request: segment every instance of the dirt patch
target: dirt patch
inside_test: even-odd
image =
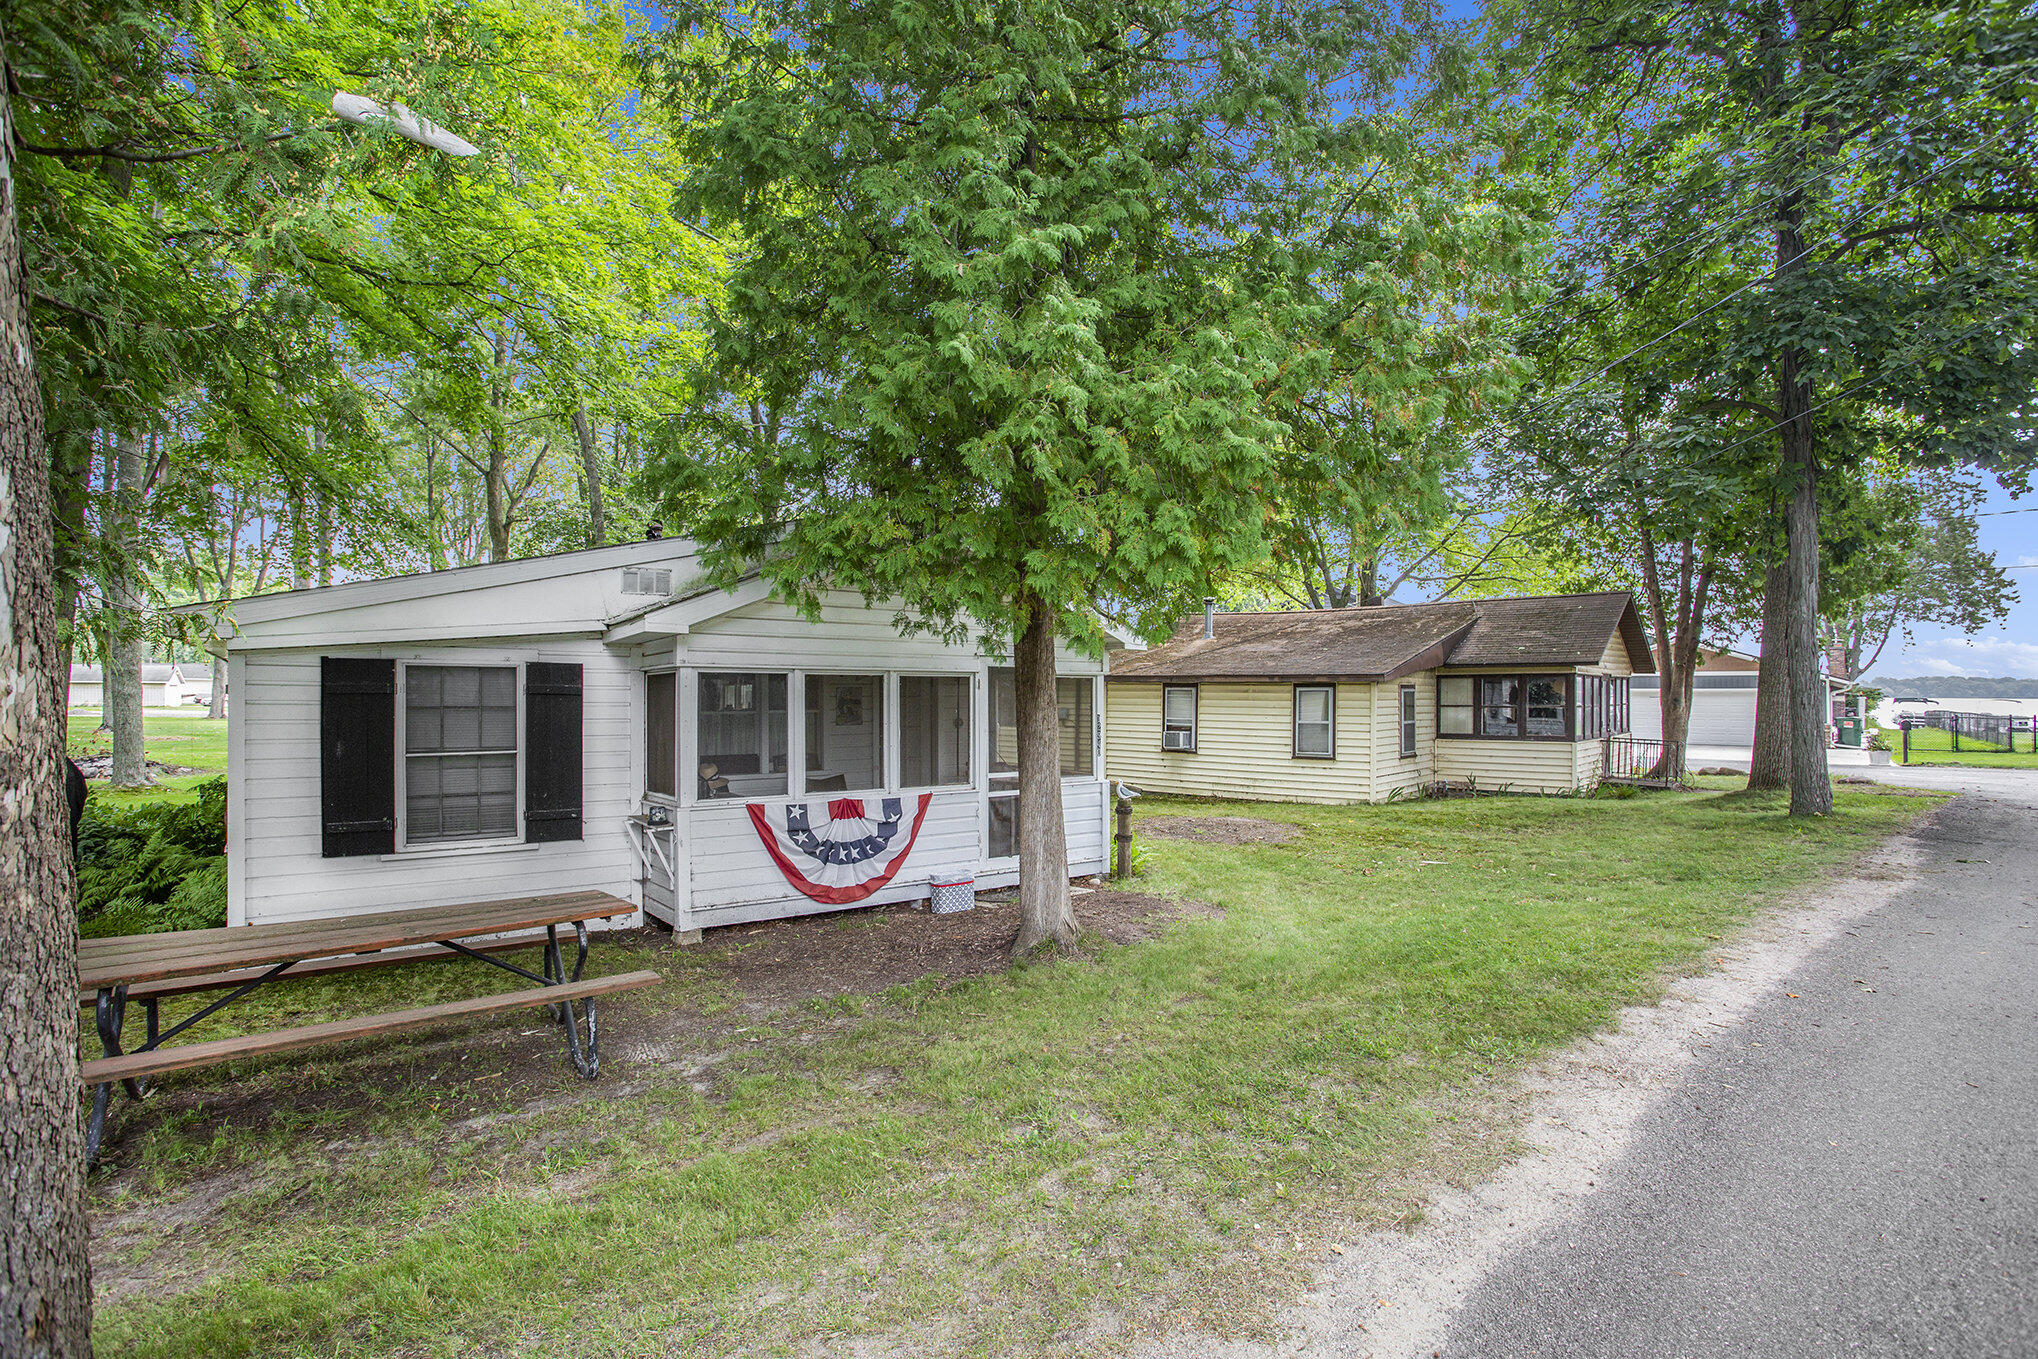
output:
[[[1233,846],[1289,843],[1300,834],[1299,828],[1290,824],[1257,818],[1224,816],[1220,817],[1166,816],[1142,819],[1138,830],[1160,838],[1178,839]]]

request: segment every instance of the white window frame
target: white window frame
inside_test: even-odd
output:
[[[1291,758],[1310,760],[1336,760],[1336,686],[1332,684],[1295,684],[1293,688],[1291,702]],[[1328,750],[1322,752],[1305,752],[1301,750],[1300,739],[1303,726],[1300,701],[1304,692],[1325,694],[1326,698],[1326,718],[1321,722],[1310,722],[1310,727],[1323,726],[1326,730]]]
[[[423,656],[397,660],[397,687],[394,719],[397,756],[395,811],[397,854],[441,854],[516,846],[524,844],[526,756],[524,749],[526,734],[525,660],[521,658],[491,657],[486,658],[460,657],[441,658]],[[516,732],[514,834],[472,839],[434,839],[412,843],[409,838],[408,808],[408,778],[411,755],[408,748],[407,700],[409,671],[412,667],[439,668],[509,669],[513,672]]]
[[[686,765],[684,755],[685,744],[682,713],[685,709],[687,690],[679,667],[672,665],[659,665],[640,672],[637,691],[640,696],[645,725],[637,744],[638,758],[645,761],[645,767],[639,771],[638,783],[645,803],[674,807],[680,805],[687,782],[679,776]],[[670,673],[674,678],[674,764],[673,771],[674,791],[670,794],[652,792],[648,787],[650,771],[648,764],[649,681],[652,676]]]
[[[1161,696],[1161,747],[1164,753],[1179,754],[1196,753],[1198,748],[1200,717],[1200,695],[1198,685],[1163,685]],[[1171,727],[1180,727],[1180,723],[1171,723],[1167,715],[1169,695],[1175,692],[1187,692],[1190,696],[1190,716],[1187,725],[1188,744],[1171,746],[1167,742]]]
[[[680,666],[680,756],[678,781],[682,807],[742,806],[745,802],[762,798],[795,798],[803,796],[804,758],[804,696],[800,671],[739,662],[693,664]],[[786,703],[787,785],[785,792],[718,799],[702,798],[699,794],[700,739],[699,734],[700,676],[711,673],[787,677]],[[769,762],[768,722],[761,724],[761,762]],[[768,718],[768,695],[760,697],[764,715]],[[695,772],[691,780],[684,775],[689,768]]]
[[[812,667],[790,672],[789,687],[789,750],[792,744],[791,726],[798,727],[799,759],[796,776],[789,763],[789,792],[796,800],[810,797],[806,787],[806,682],[808,678],[836,676],[878,679],[880,687],[879,700],[880,715],[879,784],[828,792],[829,798],[881,795],[895,795],[898,791],[899,766],[896,736],[897,700],[897,672],[867,667],[844,666],[840,667]],[[790,707],[795,686],[797,690],[798,708]]]
[[[1400,758],[1416,758],[1418,742],[1418,706],[1415,684],[1400,685],[1397,698],[1397,717],[1399,729]]]

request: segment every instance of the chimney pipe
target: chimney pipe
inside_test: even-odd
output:
[[[645,536],[646,541],[655,541],[662,540],[664,533],[664,528],[661,522],[653,521],[646,525]]]
[[[1215,637],[1215,627],[1216,599],[1212,597],[1204,597],[1204,625],[1203,636],[1207,639]]]

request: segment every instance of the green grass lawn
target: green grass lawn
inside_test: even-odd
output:
[[[91,797],[112,807],[128,807],[161,801],[186,801],[197,784],[227,770],[228,721],[206,719],[204,707],[192,706],[175,709],[147,709],[144,716],[145,752],[149,759],[205,772],[163,777],[151,789],[115,790],[98,780],[91,784]],[[68,714],[67,753],[75,758],[107,754],[110,748],[110,734],[98,729],[102,716],[98,709],[73,710]]]
[[[2038,753],[2030,749],[2031,735],[2027,731],[2014,734],[2015,752],[1998,753],[1974,749],[1972,742],[1963,741],[1963,750],[1953,751],[1951,733],[1934,728],[1916,727],[1911,730],[1908,758],[1904,753],[1902,733],[1895,729],[1882,729],[1893,759],[1899,763],[1951,765],[2005,768],[2038,768]]]
[[[123,1170],[94,1177],[100,1354],[121,1356],[843,1353],[863,1338],[889,1354],[1098,1353],[1141,1331],[1191,1324],[1232,1335],[1256,1335],[1336,1241],[1371,1227],[1417,1222],[1426,1179],[1476,1179],[1513,1152],[1515,1132],[1489,1091],[1526,1061],[1605,1026],[1620,1007],[1646,1000],[1764,905],[1874,850],[1933,800],[1841,787],[1830,819],[1793,824],[1778,800],[1710,789],[1616,799],[1491,798],[1354,808],[1141,802],[1141,818],[1176,813],[1270,817],[1300,829],[1290,844],[1237,847],[1148,838],[1141,889],[1203,900],[1223,914],[1170,927],[1158,938],[946,986],[934,980],[752,1016],[703,951],[598,944],[596,970],[657,966],[668,981],[604,1009],[606,1067],[597,1086],[574,1082],[537,1019],[507,1025],[537,1033],[519,1071],[482,1037],[451,1067],[404,1043],[371,1044],[170,1077],[145,1110],[117,1106],[116,1119],[154,1120],[117,1147]],[[327,1017],[499,987],[477,968],[435,964],[430,996],[387,972],[258,993],[240,1023],[277,1023],[290,1005]],[[869,916],[802,921],[856,948]]]

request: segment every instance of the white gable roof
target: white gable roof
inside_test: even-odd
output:
[[[697,545],[686,539],[660,539],[516,560],[248,597],[226,603],[223,631],[228,649],[602,634],[610,618],[640,609],[647,602],[642,594],[624,592],[626,568],[669,570],[671,593],[681,593],[700,583]],[[179,612],[209,615],[220,607],[215,602],[181,606]]]

